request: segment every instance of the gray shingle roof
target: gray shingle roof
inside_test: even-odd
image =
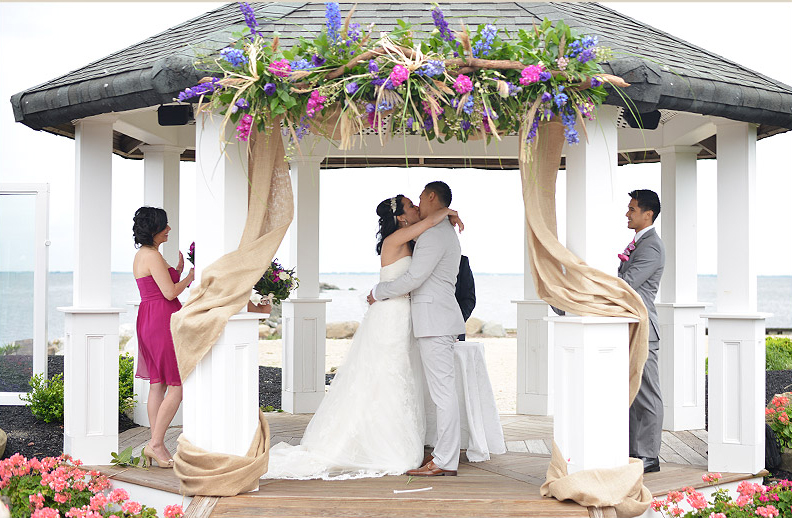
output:
[[[461,20],[471,27],[481,23],[496,23],[499,28],[513,32],[546,18],[563,21],[583,34],[597,34],[601,43],[614,49],[614,57],[604,65],[607,70],[623,77],[633,85],[625,91],[642,112],[658,109],[692,112],[760,124],[759,137],[792,128],[792,88],[599,4],[584,2],[557,3],[476,2],[440,4],[452,28],[456,28]],[[220,50],[230,42],[232,32],[244,26],[244,18],[234,2],[209,12],[62,76],[14,95],[11,99],[16,120],[36,129],[55,130],[79,118],[114,111],[123,111],[171,102],[180,90],[193,85],[204,75],[192,66],[197,53]],[[253,4],[263,33],[280,32],[282,45],[288,46],[301,36],[309,38],[325,24],[323,3],[276,3],[258,2]],[[427,32],[433,29],[431,14],[426,4],[394,3],[360,3],[353,18],[363,25],[374,21],[380,30],[389,31],[400,18]],[[612,93],[606,103],[624,106],[620,96]],[[341,3],[341,11],[344,16],[353,4]]]

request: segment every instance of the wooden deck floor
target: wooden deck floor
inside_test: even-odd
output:
[[[508,452],[483,463],[461,462],[458,477],[444,477],[440,479],[417,479],[404,476],[342,481],[321,481],[263,480],[258,491],[228,498],[196,497],[188,509],[189,517],[368,517],[452,517],[571,516],[603,516],[602,510],[587,509],[574,503],[542,498],[539,493],[549,462],[553,431],[553,417],[514,415],[501,415]],[[686,432],[664,432],[661,453],[661,472],[645,475],[644,483],[656,497],[685,486],[704,487],[701,476],[706,471],[707,437],[705,430]],[[124,469],[104,466],[99,469],[111,477],[137,484],[178,493],[178,481],[171,470]],[[268,419],[272,435],[272,445],[282,441],[298,444],[311,416],[269,412]],[[147,428],[136,428],[125,432],[119,438],[120,449],[132,446],[136,456],[150,436]],[[181,427],[172,427],[166,436],[166,444],[171,451],[176,451],[176,440],[181,431]],[[751,478],[751,474],[725,474],[724,483]],[[432,488],[421,492],[394,493],[394,490],[416,489]]]

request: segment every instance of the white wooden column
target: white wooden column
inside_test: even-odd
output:
[[[757,223],[755,154],[756,128],[753,124],[716,119],[717,131],[718,255],[717,314],[708,315],[709,337],[709,431],[708,468],[712,471],[722,471],[755,473],[764,468],[765,320],[766,315],[757,313],[755,260],[756,248],[755,227]]]
[[[553,342],[553,323],[546,318],[550,315],[549,305],[539,298],[535,289],[529,263],[529,248],[526,231],[524,231],[524,300],[511,301],[517,304],[517,387],[516,410],[517,414],[539,415],[553,415],[553,352],[550,347]]]
[[[320,170],[321,156],[302,156],[294,159],[290,164],[293,189],[295,196],[295,215],[291,226],[290,255],[295,267],[301,284],[283,304],[283,350],[282,409],[291,413],[314,413],[325,395],[326,309],[326,304],[330,299],[319,299],[319,238]]]
[[[625,318],[601,317],[566,317],[549,317],[554,323],[554,370],[555,386],[554,439],[567,462],[569,474],[584,470],[616,467],[628,464],[629,348],[629,324],[636,320]]]
[[[118,348],[119,313],[124,310],[111,307],[111,283],[110,250],[111,228],[112,157],[113,116],[100,116],[78,121],[75,125],[75,199],[74,222],[75,259],[74,266],[73,306],[58,309],[65,312],[64,391],[64,451],[87,464],[109,464],[112,452],[118,449]]]
[[[611,208],[614,196],[624,200],[625,212],[628,199],[627,193],[612,193],[612,179],[618,165],[618,139],[616,122],[619,110],[615,107],[603,105],[599,108],[596,121],[588,125],[588,143],[581,134],[580,144],[566,146],[567,205],[566,246],[588,264],[612,275],[616,274],[618,264],[617,253],[621,251],[626,243],[620,242],[618,230],[625,228],[625,220],[621,211],[614,212]]]
[[[178,262],[179,242],[179,220],[180,156],[185,148],[163,145],[145,145],[140,148],[144,154],[144,205],[162,208],[167,212],[171,230],[168,241],[163,245],[162,252],[164,257],[169,264],[175,267]]]
[[[660,341],[659,362],[661,391],[664,407],[663,429],[671,430],[703,429],[705,424],[705,352],[704,321],[701,316],[706,306],[697,301],[697,155],[700,148],[689,146],[672,146],[656,150],[661,156],[661,197],[662,238],[666,253],[665,267],[661,281],[660,300],[657,307],[660,329]]]
[[[222,335],[183,383],[184,387],[183,414],[184,434],[194,444],[208,451],[238,455],[244,455],[249,448],[258,425],[258,314],[250,314],[243,311],[231,317]],[[223,133],[220,124],[222,117],[207,112],[198,117],[196,128],[196,282],[200,282],[201,271],[221,256],[238,248],[247,215],[247,144],[236,141],[233,125],[229,124]]]

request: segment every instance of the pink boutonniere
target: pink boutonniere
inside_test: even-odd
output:
[[[617,254],[618,258],[623,262],[625,262],[628,260],[631,253],[636,248],[635,246],[635,242],[634,240],[629,244],[628,244],[624,251],[621,253]]]

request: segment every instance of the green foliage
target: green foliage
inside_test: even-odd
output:
[[[792,369],[792,339],[785,337],[772,337],[768,336],[765,341],[766,345],[766,370],[788,370]]]
[[[7,343],[1,346],[0,347],[0,356],[13,354],[21,348],[21,344],[13,343]]]
[[[119,413],[123,413],[134,408],[135,403],[134,398],[134,359],[130,354],[126,353],[119,356],[119,388],[118,392],[119,400]]]
[[[27,402],[33,414],[37,419],[42,420],[47,423],[54,422],[62,423],[64,412],[64,388],[63,375],[59,374],[48,380],[44,379],[43,374],[36,374],[30,379],[29,384],[31,391],[28,393],[20,396],[20,399]]]
[[[145,467],[145,462],[143,455],[137,457],[133,456],[132,453],[133,448],[131,446],[119,453],[114,452],[110,453],[112,457],[111,464],[118,466],[134,466]]]
[[[278,413],[285,412],[281,409],[277,409],[273,406],[271,405],[265,405],[267,406],[262,406],[260,407],[261,411],[266,412],[280,412]]]

